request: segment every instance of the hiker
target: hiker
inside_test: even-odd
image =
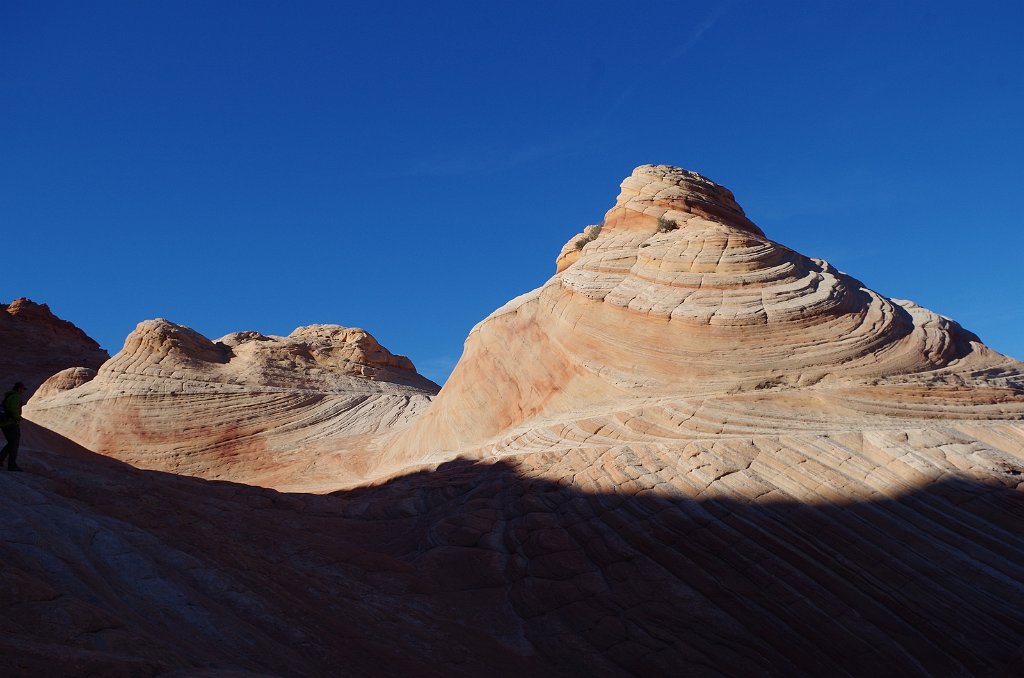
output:
[[[23,471],[16,463],[17,454],[20,441],[20,431],[21,413],[23,401],[22,395],[26,389],[23,383],[17,382],[3,397],[0,413],[0,429],[6,439],[7,443],[0,452],[0,465],[4,459],[8,459],[8,471]]]

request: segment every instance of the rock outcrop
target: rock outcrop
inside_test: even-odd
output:
[[[0,388],[5,390],[16,381],[24,382],[30,396],[42,382],[59,371],[69,368],[97,369],[110,356],[99,345],[76,326],[55,316],[46,304],[38,304],[26,298],[17,298],[9,304],[0,304],[0,348]]]
[[[729,191],[696,174],[666,166],[642,166],[633,173],[603,224],[570,239],[548,284],[509,303],[474,328],[452,377],[428,408],[432,386],[358,330],[313,325],[285,338],[243,332],[214,341],[166,321],[145,322],[98,372],[67,370],[45,383],[29,415],[53,431],[27,424],[25,464],[32,473],[0,475],[0,560],[6,567],[0,591],[0,674],[231,675],[648,675],[1016,675],[1024,652],[1024,364],[993,352],[955,322],[905,301],[887,299],[832,266],[775,244],[745,216]],[[290,492],[144,470],[93,454],[67,438],[141,466],[273,486],[318,490],[370,480],[363,487],[330,493]]]
[[[766,450],[747,472],[728,444],[663,448],[655,456],[638,446],[521,455],[490,462],[454,462],[367,488],[326,495],[293,493],[137,469],[89,452],[28,424],[23,457],[30,473],[0,475],[0,560],[5,564],[0,590],[0,676],[121,676],[200,675],[632,676],[639,675],[741,676],[1014,675],[1024,657],[1024,517],[1020,463],[1015,467],[975,441],[942,446],[918,434],[847,435],[848,463],[825,440]],[[749,477],[771,464],[791,467],[788,491],[842,492],[846,499],[814,503],[768,494]],[[799,455],[811,457],[803,466],[839,469],[817,486],[792,465]],[[934,483],[899,480],[914,472],[945,475]],[[702,494],[695,489],[717,475],[721,482]],[[878,487],[853,500],[849,489]],[[899,446],[916,454],[888,455]],[[864,457],[890,461],[868,466]]]
[[[94,374],[75,368],[58,373],[45,382],[25,413],[30,419],[90,449],[145,468],[280,487],[338,487],[337,476],[359,478],[375,435],[403,426],[425,407],[439,387],[417,373],[408,358],[391,354],[364,330],[333,325],[302,326],[287,337],[266,336],[256,332],[236,332],[213,342],[190,328],[159,319],[142,322],[127,338],[123,349]]]
[[[480,458],[545,450],[605,449],[618,445],[660,445],[683,451],[691,444],[755,439],[774,449],[780,436],[799,434],[836,440],[833,433],[943,429],[951,445],[982,436],[999,422],[1024,420],[1024,364],[993,352],[955,322],[908,302],[884,298],[824,261],[806,257],[770,240],[746,217],[730,192],[698,174],[663,165],[635,169],[596,236],[593,228],[578,251],[576,235],[561,253],[558,273],[542,287],[510,302],[472,329],[463,356],[430,411],[395,439],[381,469],[442,461],[458,455]]]

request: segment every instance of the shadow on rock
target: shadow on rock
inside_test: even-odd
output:
[[[140,470],[106,459],[36,429],[31,474],[0,478],[0,508],[8,518],[0,526],[0,558],[5,564],[0,603],[8,611],[0,636],[0,670],[6,675],[154,675],[173,670],[242,671],[280,675],[853,675],[1011,675],[1019,666],[1024,618],[1024,496],[1015,488],[954,479],[879,501],[825,505],[585,492],[571,484],[529,476],[513,461],[482,463],[456,461],[372,487],[326,495],[295,494]]]

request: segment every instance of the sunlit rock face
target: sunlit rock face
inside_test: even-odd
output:
[[[591,657],[610,661],[622,675],[978,675],[1005,672],[1021,662],[1024,589],[1024,364],[992,351],[958,324],[909,302],[885,298],[836,268],[773,242],[746,218],[728,191],[693,173],[663,165],[635,169],[601,227],[574,236],[559,255],[556,275],[543,286],[508,303],[473,329],[455,371],[428,411],[389,443],[376,472],[395,475],[394,487],[417,488],[398,471],[416,464],[458,483],[452,463],[514,469],[484,491],[477,480],[446,488],[464,510],[437,517],[430,543],[454,560],[493,551],[529,639],[565,666],[594,668]]]
[[[272,337],[253,332],[237,332],[213,342],[190,328],[159,319],[143,322],[127,338],[123,349],[92,375],[76,368],[58,373],[44,384],[26,412],[31,419],[87,447],[144,468],[283,487],[313,488],[326,477],[360,477],[372,436],[404,425],[428,404],[438,387],[417,373],[408,358],[391,354],[364,330],[331,325],[300,327],[287,337]]]
[[[56,317],[46,304],[39,304],[25,298],[17,298],[9,304],[0,304],[0,385],[0,389],[7,390],[14,382],[21,381],[26,385],[30,395],[45,380],[59,371],[69,368],[78,367],[95,370],[109,357],[106,351],[74,324]]]
[[[558,273],[541,288],[513,300],[475,327],[467,340],[464,355],[429,412],[397,437],[380,463],[382,470],[443,460],[452,456],[487,457],[530,452],[654,445],[681,450],[737,444],[743,450],[741,467],[765,450],[779,447],[779,436],[805,435],[834,441],[847,432],[855,437],[876,431],[925,430],[932,446],[993,445],[1003,453],[1019,453],[1022,444],[1017,427],[999,428],[999,422],[1024,420],[1024,365],[988,349],[956,323],[907,301],[887,299],[823,261],[803,256],[769,239],[746,217],[730,191],[693,172],[662,165],[644,165],[632,172],[595,238],[593,229],[573,237],[559,256]]]
[[[1021,364],[991,351],[955,323],[907,302],[885,299],[843,273],[771,242],[744,216],[728,191],[697,175],[666,166],[644,166],[635,171],[602,226],[570,239],[548,284],[504,306],[474,329],[450,382],[428,408],[432,386],[358,330],[316,325],[281,338],[243,332],[214,341],[167,321],[144,322],[101,370],[68,369],[44,383],[30,416],[66,437],[28,423],[22,474],[0,474],[0,561],[6,566],[0,596],[0,675],[201,675],[730,676],[1016,675],[1024,657],[1024,402]],[[109,456],[147,467],[289,488],[291,492],[136,469]],[[328,494],[319,490],[361,482],[364,486]]]

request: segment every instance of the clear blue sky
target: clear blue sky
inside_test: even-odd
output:
[[[622,179],[639,163],[670,163],[700,172],[732,189],[748,214],[770,237],[808,255],[827,259],[885,295],[907,298],[956,319],[996,349],[1024,359],[1024,223],[1024,3],[1018,2],[506,2],[54,2],[6,0],[0,5],[0,208],[4,260],[0,302],[22,295],[46,303],[115,353],[138,321],[162,315],[214,338],[244,328],[280,335],[309,322],[365,327],[393,351],[409,355],[427,376],[444,381],[470,328],[492,310],[549,278],[560,245],[611,207]]]

